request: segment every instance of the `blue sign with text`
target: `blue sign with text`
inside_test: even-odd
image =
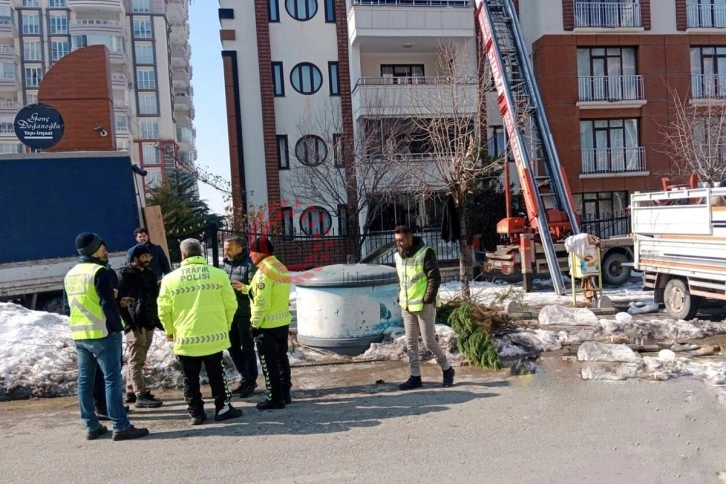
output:
[[[64,124],[63,119],[58,111],[54,108],[48,105],[38,103],[28,105],[22,108],[17,114],[14,121],[14,127],[16,135],[21,142],[32,149],[40,150],[50,148],[60,141],[64,132]]]

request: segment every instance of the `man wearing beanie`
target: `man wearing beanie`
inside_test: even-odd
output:
[[[129,421],[122,403],[121,349],[123,325],[115,299],[113,277],[108,266],[108,252],[104,242],[96,233],[84,232],[76,237],[76,247],[81,257],[80,262],[67,273],[64,282],[64,295],[70,308],[70,329],[77,351],[78,367],[78,396],[82,419],[86,427],[88,440],[94,440],[107,432],[107,428],[101,424],[94,410],[92,389],[97,361],[104,375],[107,407],[108,413],[113,425],[113,441],[134,439],[146,436],[150,432],[145,428],[135,428]]]
[[[126,324],[125,335],[128,352],[127,379],[127,390],[126,403],[135,403],[136,408],[155,408],[162,406],[162,401],[154,397],[146,386],[143,375],[143,370],[149,348],[153,340],[154,329],[161,326],[158,316],[157,298],[159,293],[157,278],[149,268],[152,258],[149,248],[145,245],[139,244],[131,249],[131,260],[118,271],[119,279],[119,287],[118,300],[121,306],[121,316]]]
[[[134,230],[134,235],[138,245],[143,245],[148,248],[152,257],[149,269],[157,278],[158,281],[166,274],[170,273],[171,269],[169,261],[162,247],[151,242],[149,236],[147,229],[144,227],[140,227]],[[127,253],[127,263],[132,259],[132,253],[137,246],[132,246]]]
[[[291,402],[291,371],[287,353],[289,327],[292,317],[289,310],[290,280],[288,269],[274,256],[272,242],[265,236],[260,236],[250,246],[250,256],[257,269],[249,287],[251,303],[251,324],[267,388],[267,399],[257,404],[258,410],[281,409]]]

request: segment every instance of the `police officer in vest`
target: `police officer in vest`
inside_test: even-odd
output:
[[[207,418],[201,394],[199,376],[203,364],[206,370],[215,404],[215,421],[222,421],[242,416],[242,411],[231,406],[231,395],[228,389],[223,366],[223,350],[230,348],[229,332],[237,307],[237,300],[226,273],[221,269],[210,266],[202,253],[201,243],[194,239],[186,239],[179,244],[182,258],[181,266],[162,279],[158,304],[159,317],[169,340],[174,341],[173,352],[179,359],[184,377],[184,395],[192,425],[201,425]]]
[[[113,425],[113,441],[135,439],[149,435],[148,429],[135,427],[129,422],[122,401],[123,385],[121,371],[122,337],[123,325],[115,298],[112,273],[108,266],[108,252],[104,241],[97,234],[85,232],[77,236],[75,243],[81,257],[80,262],[67,273],[64,282],[64,295],[70,310],[70,329],[77,351],[78,367],[78,396],[82,418],[87,428],[87,440],[93,440],[106,433],[108,428],[101,424],[94,410],[92,390],[97,361],[104,375],[107,410]]]
[[[394,257],[399,280],[399,303],[402,309],[410,371],[409,379],[399,385],[399,389],[404,390],[419,388],[422,384],[419,361],[419,336],[421,336],[426,347],[432,351],[443,372],[442,387],[449,387],[453,385],[455,372],[448,362],[445,354],[437,342],[435,328],[436,308],[441,277],[436,256],[432,248],[426,245],[420,237],[413,237],[411,228],[407,226],[398,226],[394,231],[394,237],[398,250]]]

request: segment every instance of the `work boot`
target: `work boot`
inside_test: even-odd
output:
[[[130,440],[144,437],[150,434],[148,428],[137,428],[132,425],[126,429],[118,432],[114,432],[112,439],[114,441]]]
[[[191,416],[191,425],[200,425],[206,421],[208,417],[207,416],[206,412],[202,412],[198,414],[196,414]]]
[[[215,421],[223,421],[236,418],[241,417],[243,414],[242,410],[231,406],[229,406],[220,410],[216,412]]]
[[[267,399],[267,400],[260,402],[256,405],[257,409],[263,411],[261,410],[284,409],[285,407],[285,401],[274,401]]]
[[[90,431],[89,430],[86,436],[87,441],[88,440],[94,440],[98,438],[99,436],[104,435],[108,431],[107,427],[103,425],[99,425],[97,429]]]
[[[125,403],[135,403],[137,399],[136,394],[133,392],[127,392],[126,395],[124,402]]]
[[[443,376],[442,387],[452,387],[454,383],[454,381],[455,371],[453,367],[451,367],[447,370],[443,370]]]
[[[146,392],[137,394],[136,399],[135,407],[140,408],[157,408],[162,406],[163,402],[159,399],[155,398],[148,390]]]
[[[409,376],[408,381],[399,384],[399,390],[409,390],[418,388],[422,387],[422,383],[421,376]]]
[[[252,396],[257,386],[256,382],[249,383],[243,382],[231,393],[239,395],[242,398],[246,398]]]

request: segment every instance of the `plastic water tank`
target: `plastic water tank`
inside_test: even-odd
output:
[[[339,264],[313,269],[301,274],[296,285],[298,342],[308,346],[322,348],[341,354],[356,355],[364,352],[372,342],[381,342],[385,329],[394,326],[402,326],[402,319],[400,307],[397,302],[398,280],[395,269],[384,265],[362,264]]]

